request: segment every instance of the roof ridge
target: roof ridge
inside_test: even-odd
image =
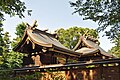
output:
[[[99,44],[99,43],[98,39],[93,37],[94,36],[86,36],[86,40],[89,40],[95,43]]]

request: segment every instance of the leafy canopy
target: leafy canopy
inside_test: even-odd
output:
[[[10,38],[8,37],[10,37],[8,32],[5,32],[4,36],[3,37],[3,46],[1,47],[2,49],[0,57],[0,68],[3,69],[10,69],[18,67],[21,67],[23,55],[17,52],[13,52],[10,47],[11,43]]]
[[[0,59],[1,57],[0,62],[3,66],[5,61],[5,65],[7,61],[7,58],[8,54],[6,54],[10,52],[9,48],[10,46],[10,41],[9,36],[10,38],[9,33],[10,32],[5,32],[4,36],[2,36],[2,42],[0,46],[0,55],[1,53],[0,57]]]
[[[12,48],[16,46],[21,40],[24,34],[24,32],[26,28],[26,26],[24,22],[22,22],[22,23],[17,25],[15,34],[16,34],[17,37],[13,39],[13,40],[11,44]]]
[[[4,18],[4,14],[7,14],[11,16],[11,17],[17,15],[21,18],[25,16],[24,15],[23,13],[27,10],[26,9],[25,3],[20,0],[0,0],[0,21],[6,20]],[[28,14],[30,14],[31,10],[28,10]]]
[[[68,29],[66,29],[66,30],[62,28],[55,31],[56,32],[58,36],[58,40],[65,46],[71,49],[73,49],[77,43],[80,37],[80,35],[89,36],[93,36],[95,38],[99,37],[98,36],[98,34],[95,30],[87,28],[76,27],[72,27]]]
[[[10,46],[11,44],[11,47],[15,47],[16,44],[18,44],[22,37],[24,33],[24,31],[26,28],[25,23],[22,22],[21,24],[17,25],[16,29],[16,33],[15,33],[17,37],[12,41],[10,41],[9,37],[10,37],[8,32],[5,33],[2,38],[3,42],[2,44],[4,45],[1,46],[1,50],[0,51],[1,51],[0,62],[0,68],[5,69],[9,69],[23,66],[21,65],[23,62],[22,63],[23,55],[22,53],[15,52],[11,50]]]
[[[112,48],[109,52],[113,53],[114,55],[120,58],[120,35],[119,33],[118,37],[119,38],[114,40],[115,46],[113,47]]]
[[[78,13],[80,15],[85,17],[83,18],[84,20],[88,19],[92,20],[96,22],[99,22],[97,23],[101,26],[99,27],[98,28],[99,33],[100,31],[105,31],[106,34],[107,37],[108,35],[110,39],[116,39],[114,38],[118,39],[118,35],[120,32],[120,0],[77,0],[74,2],[70,2],[71,6],[72,7],[73,7],[75,11],[74,12],[74,13]],[[104,30],[106,30],[107,27],[111,27],[109,31],[108,29],[107,31]]]
[[[20,17],[21,18],[25,17],[24,16],[24,12],[27,11],[28,11],[28,15],[32,15],[30,14],[31,10],[26,10],[26,8],[25,3],[20,0],[0,0],[0,64],[2,64],[2,62],[6,64],[6,63],[10,63],[8,62],[10,50],[8,49],[10,48],[9,44],[10,46],[9,33],[7,32],[3,34],[3,30],[2,25],[3,27],[3,21],[5,20],[4,16],[5,14],[10,15],[10,17],[16,16],[16,15]]]

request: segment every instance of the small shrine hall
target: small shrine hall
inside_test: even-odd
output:
[[[71,50],[64,46],[57,40],[59,36],[56,35],[58,34],[52,34],[47,32],[47,30],[40,30],[36,28],[36,22],[32,25],[34,26],[30,26],[29,24],[25,25],[28,27],[25,30],[24,34],[21,41],[19,43],[13,50],[16,52],[19,52],[24,54],[25,55],[23,59],[23,66],[22,68],[14,69],[15,73],[18,74],[25,72],[29,72],[28,73],[35,71],[39,71],[40,73],[45,72],[48,70],[55,72],[56,71],[63,71],[65,76],[65,80],[114,80],[120,80],[120,59],[116,57],[102,49],[99,45],[99,41],[98,40],[93,38],[94,37],[86,36],[80,36],[79,40],[75,47]],[[47,79],[42,79],[45,80]]]

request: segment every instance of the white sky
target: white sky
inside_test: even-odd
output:
[[[11,18],[7,15],[5,15],[6,21],[4,23],[4,30],[9,32],[12,38],[15,37],[15,29],[16,25],[20,24],[22,22],[29,22],[27,23],[32,24],[34,20],[37,20],[38,25],[38,29],[43,29],[41,30],[48,29],[52,32],[57,29],[62,28],[66,28],[64,29],[75,26],[86,28],[84,27],[96,29],[98,27],[97,23],[94,22],[89,20],[85,21],[83,21],[81,16],[79,16],[76,14],[72,15],[73,10],[74,11],[70,6],[69,1],[71,0],[23,0],[26,4],[26,6],[27,8],[32,10],[32,16],[27,16],[23,19],[19,19],[18,17],[13,17]],[[101,33],[99,34],[100,38],[99,40],[101,44],[100,45],[103,49],[107,51],[108,50],[114,45],[110,43],[110,42],[106,37],[102,37],[102,34],[104,33]]]

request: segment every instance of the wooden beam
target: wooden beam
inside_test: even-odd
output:
[[[37,23],[36,19],[31,27],[31,29],[33,29],[38,26],[35,24]]]
[[[100,64],[99,68],[100,66],[99,70],[100,68],[100,80],[103,80],[103,64]]]
[[[119,74],[120,75],[120,63],[119,61],[119,67],[118,65],[119,69]],[[119,79],[120,80],[120,76]]]
[[[77,55],[71,54],[65,52],[59,51],[54,49],[53,51],[55,52],[62,53],[64,55],[72,56],[78,58],[79,58]]]
[[[109,61],[101,61],[89,63],[84,62],[86,63],[79,63],[65,64],[59,64],[49,65],[45,65],[38,67],[40,66],[36,67],[30,67],[17,69],[14,69],[14,71],[23,71],[27,70],[40,69],[47,69],[51,68],[58,69],[56,68],[60,69],[61,67],[61,71],[63,69],[67,69],[69,67],[77,67],[78,65],[78,69],[79,68],[83,67],[81,68],[91,65],[101,64],[101,67],[103,67],[102,63],[103,64],[116,63],[120,63],[120,58],[119,60],[115,60],[111,61],[107,60]],[[102,72],[101,71],[101,73],[102,73]],[[102,76],[101,75],[101,77],[102,77]]]
[[[68,63],[68,58],[70,57],[66,56],[66,63]]]

